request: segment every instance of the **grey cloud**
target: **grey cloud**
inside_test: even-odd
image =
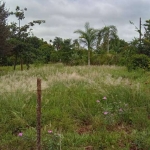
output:
[[[150,13],[149,5],[150,7],[150,0],[29,0],[3,0],[6,2],[6,6],[12,10],[14,10],[17,5],[23,8],[27,6],[28,10],[25,14],[26,17],[22,24],[27,23],[33,20],[37,20],[39,19],[46,20],[46,23],[39,26],[35,26],[33,31],[35,35],[46,40],[52,39],[57,36],[64,38],[78,38],[78,35],[74,34],[73,32],[78,29],[84,29],[85,22],[90,22],[91,27],[97,28],[101,28],[106,25],[115,25],[118,30],[119,37],[124,39],[128,41],[132,40],[135,37],[139,37],[135,30],[134,26],[129,23],[129,20],[133,21],[137,27],[139,23],[139,19],[141,16],[143,24],[148,18]],[[15,20],[15,18],[11,16],[10,20]]]

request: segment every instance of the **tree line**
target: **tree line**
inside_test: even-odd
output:
[[[74,40],[70,39],[63,39],[60,37],[55,37],[53,41],[51,40],[48,42],[33,35],[32,29],[36,24],[40,25],[46,21],[44,20],[34,20],[22,26],[20,25],[22,20],[25,19],[25,13],[27,10],[27,8],[21,9],[18,5],[15,11],[11,12],[6,9],[5,3],[0,1],[0,66],[13,66],[14,70],[16,69],[16,65],[21,64],[21,70],[23,70],[23,64],[26,64],[28,70],[31,64],[48,63],[54,63],[61,62],[67,65],[104,65],[102,64],[111,65],[124,65],[128,67],[128,69],[135,69],[138,67],[146,69],[149,69],[150,45],[150,20],[146,20],[143,25],[144,29],[144,33],[142,33],[141,28],[139,29],[135,26],[136,31],[139,33],[139,37],[134,39],[130,42],[120,39],[117,33],[117,27],[113,25],[105,26],[100,29],[96,29],[92,28],[88,22],[86,21],[84,30],[78,29],[73,34],[78,34],[79,38]],[[15,15],[17,22],[12,22],[8,26],[7,20],[10,15]]]

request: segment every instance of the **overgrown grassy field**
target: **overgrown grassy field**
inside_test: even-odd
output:
[[[31,67],[30,70],[18,71],[1,71],[5,68],[1,68],[0,85],[0,150],[32,150],[36,149],[36,98],[36,82],[37,78],[41,78],[42,82],[42,107],[41,130],[42,134],[41,139],[42,150],[123,150],[150,150],[150,72],[137,71],[135,72],[128,72],[124,67],[108,66],[76,66],[70,67],[59,64],[36,67]]]

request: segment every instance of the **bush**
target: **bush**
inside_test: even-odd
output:
[[[150,68],[150,58],[146,55],[142,54],[138,55],[140,54],[137,54],[133,55],[129,61],[129,64],[128,62],[127,67],[129,71],[132,70],[140,69],[149,70]]]
[[[102,54],[98,55],[93,55],[91,58],[91,64],[94,65],[114,65],[118,64],[119,59],[117,55],[111,54]]]

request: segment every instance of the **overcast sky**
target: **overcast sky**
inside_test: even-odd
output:
[[[27,8],[27,11],[25,13],[25,20],[21,22],[22,25],[31,21],[41,19],[46,21],[46,24],[37,25],[33,27],[33,31],[34,35],[38,37],[48,41],[51,39],[53,40],[56,36],[65,39],[69,38],[74,39],[79,37],[79,35],[74,33],[75,30],[80,29],[84,30],[84,26],[85,22],[89,22],[91,27],[96,29],[100,29],[105,26],[111,25],[115,25],[117,28],[119,37],[127,41],[131,41],[134,37],[138,37],[137,33],[134,26],[129,23],[130,20],[135,23],[136,26],[139,27],[139,18],[142,17],[142,24],[146,20],[150,19],[150,0],[2,0],[6,3],[6,7],[11,11],[15,11],[16,6],[20,6],[20,8]],[[14,18],[10,16],[8,20],[9,22],[13,21],[17,22],[18,21]]]

